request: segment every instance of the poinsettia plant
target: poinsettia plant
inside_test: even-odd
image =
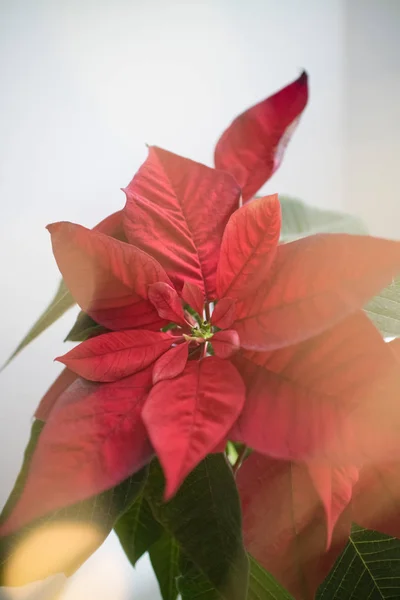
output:
[[[205,598],[230,600],[389,597],[400,578],[393,555],[400,553],[399,530],[398,448],[400,381],[397,341],[389,343],[383,338],[398,319],[386,314],[387,297],[399,293],[393,278],[400,272],[400,243],[365,235],[357,220],[314,209],[276,195],[254,196],[279,166],[287,144],[306,105],[309,91],[305,72],[295,82],[238,116],[216,143],[214,169],[154,146],[149,148],[148,157],[126,188],[126,206],[91,230],[69,222],[49,224],[53,252],[64,280],[53,303],[21,344],[17,352],[76,301],[82,310],[67,339],[81,342],[57,359],[66,367],[39,404],[20,475],[4,509],[0,523],[2,582],[18,586],[58,571],[72,574],[114,528],[132,565],[148,551],[165,600]]]

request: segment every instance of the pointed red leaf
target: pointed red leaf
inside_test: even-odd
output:
[[[238,298],[251,294],[265,278],[274,259],[280,234],[281,218],[280,204],[277,195],[255,199],[241,208],[232,215],[224,232],[217,273],[217,293],[219,298],[226,296]]]
[[[65,364],[72,371],[89,380],[100,382],[112,382],[134,374],[149,366],[171,346],[174,341],[173,337],[167,333],[138,330],[127,330],[108,333],[91,338],[83,342],[64,355],[55,359]]]
[[[40,437],[32,459],[28,476],[23,492],[10,516],[0,529],[0,535],[6,535],[35,519],[50,512],[72,504],[111,488],[144,466],[152,457],[152,450],[140,415],[144,401],[151,385],[151,369],[110,384],[95,384],[81,380],[76,381],[61,397],[52,411]]]
[[[153,368],[153,385],[163,380],[172,379],[184,371],[188,358],[189,343],[183,343],[167,351],[164,355],[159,358]]]
[[[181,301],[175,289],[166,283],[162,282],[158,282],[149,286],[148,293],[148,297],[149,299],[156,309],[160,317],[176,324],[186,325],[187,323]]]
[[[199,286],[185,281],[181,294],[182,298],[186,304],[188,304],[191,308],[195,310],[200,317],[203,317],[204,301],[204,294]]]
[[[324,507],[326,518],[327,540],[327,550],[331,546],[334,529],[342,513],[351,502],[353,493],[353,489],[358,479],[359,472],[356,467],[340,467],[336,468],[328,465],[313,463],[307,465],[308,473],[313,484]]]
[[[304,71],[299,78],[273,95],[239,115],[222,135],[216,146],[215,153],[215,164],[217,168],[227,171],[234,176],[242,188],[244,203],[251,198],[271,176],[280,165],[286,147],[298,123],[299,118],[307,103],[308,97],[308,88],[307,75]]]
[[[215,298],[215,280],[219,250],[224,229],[231,214],[238,206],[240,190],[235,181],[228,173],[220,172],[156,147],[150,147],[148,158],[125,190],[127,201],[124,211],[124,226],[128,240],[153,256],[163,265],[178,290],[182,289],[185,280],[198,285],[210,300]]]
[[[247,396],[244,409],[229,439],[243,442],[260,452],[273,457],[292,460],[323,459],[349,465],[376,459],[378,455],[385,456],[398,437],[396,433],[400,425],[400,411],[398,405],[400,394],[400,372],[387,345],[368,318],[360,311],[318,337],[304,343],[265,353],[248,352],[233,358],[247,384]]]
[[[50,387],[42,398],[34,414],[34,417],[39,420],[46,422],[56,402],[63,392],[70,387],[74,381],[78,378],[77,374],[65,368],[60,374]]]
[[[256,292],[237,305],[238,319],[233,327],[238,331],[243,348],[260,351],[274,349],[306,340],[322,332],[365,304],[369,297],[380,291],[400,270],[400,242],[365,236],[353,236],[345,234],[319,234],[278,246],[276,258],[266,282],[260,286]]]
[[[244,542],[247,549],[266,570],[272,573],[297,600],[309,600],[315,597],[316,589],[329,572],[335,560],[343,549],[350,533],[351,517],[349,510],[343,513],[335,529],[330,550],[326,552],[326,530],[324,510],[304,465],[283,461],[275,460],[253,453],[243,464],[237,475],[237,483],[242,505]]]
[[[239,350],[240,346],[239,336],[236,331],[232,330],[225,330],[217,332],[213,337],[212,340],[212,345],[214,352],[214,354],[220,358],[225,359],[229,358]]]
[[[117,239],[125,242],[127,241],[123,227],[123,212],[124,211],[120,210],[108,216],[95,226],[92,230],[98,231],[102,233]]]
[[[400,536],[400,516],[399,512],[400,498],[400,462],[394,454],[389,460],[375,464],[373,463],[366,466],[360,471],[360,479],[354,490],[353,509],[354,521],[362,527],[375,530],[399,538]]]
[[[71,293],[83,310],[89,314],[98,323],[110,329],[121,329],[139,327],[152,327],[160,328],[165,322],[160,319],[155,309],[147,299],[147,289],[149,285],[158,281],[170,282],[166,273],[154,259],[139,249],[95,231],[91,231],[79,225],[65,222],[53,224],[48,226],[52,239],[53,251],[59,268]]]
[[[227,329],[234,323],[236,315],[236,301],[231,298],[224,298],[219,300],[215,307],[211,316],[211,324],[218,327],[222,329]]]
[[[143,411],[143,419],[166,476],[165,499],[170,498],[177,490],[183,480],[191,471],[225,436],[242,409],[245,391],[243,382],[238,372],[230,362],[214,357],[208,357],[200,361],[189,361],[181,375],[171,380],[158,382],[151,390]]]

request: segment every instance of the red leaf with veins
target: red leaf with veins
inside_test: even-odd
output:
[[[102,233],[117,239],[125,242],[127,241],[123,227],[123,212],[124,211],[120,210],[108,216],[95,226],[92,230],[98,231]]]
[[[229,298],[224,298],[219,300],[215,307],[211,316],[211,324],[218,327],[222,329],[227,329],[232,325],[235,320],[236,314],[236,300]]]
[[[143,411],[143,418],[153,445],[161,462],[166,478],[165,499],[172,497],[184,479],[198,463],[223,440],[243,407],[245,391],[243,382],[237,370],[230,362],[214,357],[208,357],[202,360],[188,362],[183,372],[173,380],[159,382],[152,388]]]
[[[125,190],[127,200],[124,212],[124,226],[128,240],[153,256],[162,264],[178,290],[182,289],[185,281],[198,285],[205,293],[209,300],[215,298],[215,277],[220,245],[224,229],[231,214],[239,206],[240,189],[233,178],[227,172],[220,172],[156,147],[150,147],[148,158]]]
[[[327,535],[327,549],[329,549],[332,539],[334,529],[341,515],[351,501],[353,493],[353,488],[358,479],[359,472],[356,467],[341,467],[335,468],[328,465],[309,463],[307,466],[308,473],[315,488],[324,507],[326,519]]]
[[[34,417],[39,420],[46,422],[54,406],[58,399],[65,390],[69,388],[78,377],[78,375],[65,367],[60,374],[50,387],[42,398],[34,414]]]
[[[231,217],[224,232],[217,273],[217,291],[219,299],[225,296],[238,298],[251,294],[265,278],[274,259],[280,234],[281,220],[281,211],[277,194],[253,200],[237,211]]]
[[[152,450],[140,415],[144,401],[151,385],[151,369],[146,370],[114,383],[98,385],[79,379],[63,395],[54,407],[42,432],[32,459],[28,476],[22,494],[10,516],[0,529],[0,535],[6,535],[35,519],[50,512],[80,501],[113,487],[143,467],[151,458]]]
[[[153,369],[153,384],[159,383],[159,381],[171,379],[183,372],[188,359],[189,343],[183,343],[169,350],[162,356],[158,359]]]
[[[242,189],[244,202],[250,199],[272,175],[280,165],[286,147],[298,123],[299,118],[307,103],[308,97],[308,86],[307,75],[304,71],[298,79],[272,96],[252,107],[237,117],[220,138],[215,148],[215,164],[217,168],[227,171],[235,177]]]
[[[64,364],[73,371],[88,380],[100,382],[112,382],[131,375],[149,366],[159,357],[168,350],[174,341],[173,337],[167,333],[138,330],[127,330],[108,333],[91,338],[83,342],[64,355],[56,359]]]
[[[367,300],[390,282],[395,274],[400,272],[400,242],[365,236],[353,236],[345,234],[320,234],[277,246],[276,258],[267,278],[256,292],[237,304],[237,319],[234,328],[238,331],[243,348],[259,351],[270,350],[297,343],[319,334],[364,305]]]
[[[262,566],[279,580],[297,600],[313,600],[318,586],[325,578],[337,557],[343,549],[350,533],[351,521],[350,511],[344,512],[334,530],[331,548],[326,553],[327,541],[325,516],[323,507],[311,481],[305,465],[271,459],[254,453],[243,464],[237,475],[237,483],[242,505],[244,542],[247,549]]]
[[[52,224],[48,226],[52,239],[53,251],[59,268],[72,295],[84,311],[88,313],[96,322],[110,329],[145,328],[159,328],[166,323],[159,317],[154,307],[147,299],[147,289],[149,285],[158,281],[169,283],[169,279],[160,265],[151,257],[137,248],[98,232],[89,230],[79,225],[65,222]]]
[[[247,397],[244,409],[229,439],[244,442],[259,452],[278,458],[293,460],[322,459],[350,465],[365,461],[375,460],[378,455],[385,456],[396,440],[400,414],[397,399],[400,392],[400,374],[389,348],[368,318],[360,311],[314,339],[279,350],[261,353],[245,352],[233,358],[247,385]]]
[[[149,286],[148,293],[148,297],[156,309],[160,317],[172,322],[183,325],[187,325],[187,323],[181,301],[175,289],[166,283],[162,282],[158,282]]]
[[[195,310],[200,317],[203,317],[204,298],[204,294],[199,286],[196,285],[189,282],[185,282],[182,291],[181,296],[185,303]]]
[[[214,352],[214,354],[220,358],[225,359],[229,358],[239,350],[240,346],[239,336],[236,331],[232,330],[224,330],[218,332],[213,336],[211,341]]]

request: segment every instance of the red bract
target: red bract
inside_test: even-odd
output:
[[[291,592],[296,600],[310,600],[314,598],[318,586],[329,572],[338,554],[343,550],[350,532],[351,514],[347,507],[350,501],[351,494],[341,502],[341,515],[336,521],[329,550],[327,545],[330,535],[327,530],[324,506],[307,467],[299,463],[276,460],[254,453],[244,464],[238,474],[237,482],[242,504],[243,518],[244,540],[249,552]],[[339,482],[332,478],[330,482],[332,498],[341,493]],[[332,475],[328,472],[324,476],[327,480]]]
[[[215,164],[217,168],[231,172],[242,187],[243,198],[245,202],[251,198],[272,175],[280,165],[286,147],[298,123],[299,118],[307,103],[308,97],[307,75],[304,71],[299,78],[291,84],[277,93],[249,109],[235,119],[218,141],[215,151]]]
[[[259,198],[239,208],[241,190],[232,173],[243,187],[245,201],[274,172],[288,131],[305,106],[308,80],[304,77],[239,118],[219,141],[215,161],[226,170],[215,170],[157,148],[150,148],[149,157],[126,189],[127,202],[122,214],[123,234],[130,243],[67,222],[49,226],[55,258],[69,290],[83,310],[110,332],[91,338],[58,359],[68,366],[38,410],[38,417],[47,420],[34,455],[26,487],[1,531],[7,533],[36,517],[107,489],[138,470],[156,453],[166,475],[166,499],[174,494],[186,476],[209,453],[222,450],[227,439],[245,444],[256,451],[239,472],[239,487],[243,498],[244,532],[249,551],[301,597],[312,592],[342,546],[349,528],[347,510],[358,471],[370,467],[377,456],[383,464],[396,444],[399,421],[397,402],[400,389],[399,370],[393,353],[360,310],[368,298],[376,293],[400,271],[400,243],[368,237],[326,233],[279,246],[280,206],[276,195]],[[301,549],[307,547],[310,554],[299,553],[305,574],[300,583],[298,573],[284,571],[284,556],[296,552],[296,536]],[[296,495],[296,526],[287,522],[293,501],[290,494]],[[113,234],[121,222],[121,215],[109,217]],[[267,501],[275,505],[265,512]]]

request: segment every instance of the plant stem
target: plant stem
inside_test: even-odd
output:
[[[243,445],[239,452],[238,451],[238,456],[236,461],[232,468],[235,477],[242,464],[246,453],[248,448],[247,445]]]
[[[205,307],[205,312],[206,322],[210,323],[210,309],[209,304],[210,303],[206,302]]]

